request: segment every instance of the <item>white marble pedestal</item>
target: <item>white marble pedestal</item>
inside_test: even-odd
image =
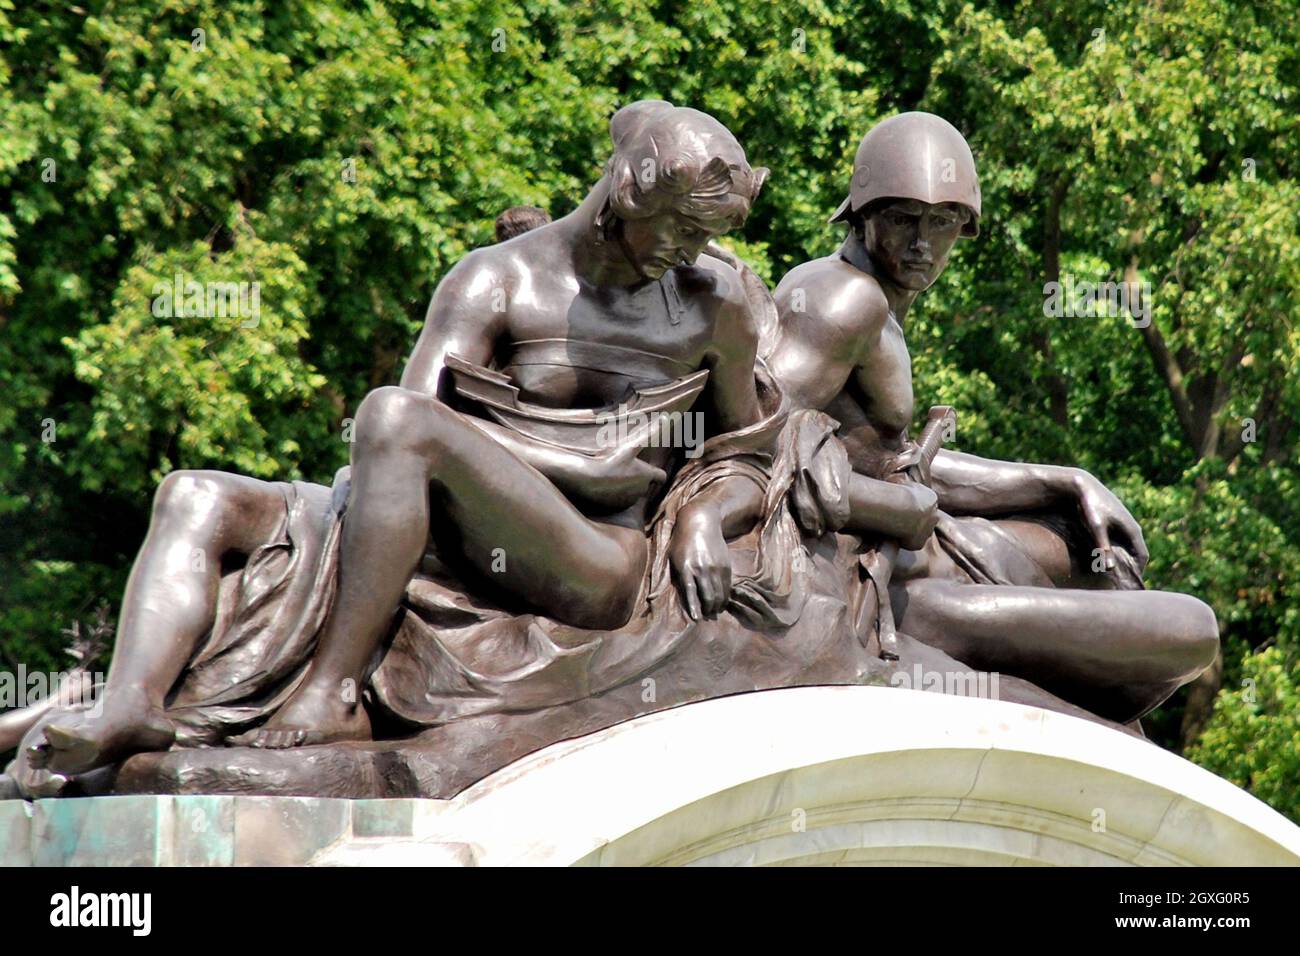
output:
[[[1300,865],[1300,828],[1232,784],[1150,744],[1083,720],[1017,704],[881,687],[814,687],[760,692],[703,702],[647,716],[577,740],[560,743],[514,763],[449,800],[356,800],[231,796],[132,796],[0,803],[0,865],[649,865],[900,865]]]

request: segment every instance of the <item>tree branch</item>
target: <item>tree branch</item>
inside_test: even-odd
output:
[[[1061,210],[1069,188],[1070,179],[1063,173],[1056,181],[1050,195],[1045,217],[1044,250],[1043,249],[1045,282],[1060,282]],[[1050,416],[1061,427],[1068,425],[1069,390],[1065,380],[1054,368],[1054,354],[1050,333],[1046,327],[1039,325],[1031,333],[1031,341],[1041,356],[1048,370],[1045,377],[1049,400]]]
[[[1189,444],[1195,449],[1199,449],[1200,443],[1194,407],[1188,392],[1185,376],[1181,365],[1170,351],[1156,323],[1152,320],[1140,329],[1143,339],[1157,372],[1163,380],[1170,394],[1175,411]]]

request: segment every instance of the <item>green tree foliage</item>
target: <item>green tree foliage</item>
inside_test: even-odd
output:
[[[1296,662],[1294,633],[1286,648],[1275,646],[1241,657],[1241,680],[1222,690],[1215,718],[1188,755],[1200,764],[1254,793],[1262,800],[1295,816],[1294,808],[1300,805],[1300,667]]]
[[[944,114],[969,136],[981,169],[985,208],[980,239],[961,244],[947,275],[922,301],[909,326],[920,408],[940,400],[960,407],[959,445],[992,456],[1083,464],[1118,489],[1148,530],[1152,585],[1197,593],[1215,606],[1226,636],[1224,664],[1156,714],[1151,733],[1300,818],[1296,788],[1297,609],[1290,597],[1300,570],[1300,490],[1297,485],[1300,232],[1297,17],[1289,4],[1246,5],[1210,0],[1037,3],[807,0],[573,4],[556,0],[412,0],[353,4],[338,0],[106,0],[67,7],[0,0],[0,391],[0,666],[60,667],[61,631],[105,601],[115,610],[158,478],[174,468],[217,467],[262,477],[326,479],[347,458],[342,426],[369,388],[397,380],[435,282],[468,250],[490,240],[492,218],[506,206],[531,202],[562,216],[585,194],[607,150],[606,121],[619,104],[653,95],[714,112],[774,174],[736,247],[769,280],[839,241],[825,219],[845,193],[856,139],[879,118],[905,108]],[[1066,280],[1147,284],[1150,325],[1124,315],[1046,316],[1045,283]],[[255,321],[157,301],[176,278],[209,283],[258,282],[261,307]]]

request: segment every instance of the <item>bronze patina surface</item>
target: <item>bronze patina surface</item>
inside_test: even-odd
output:
[[[625,106],[611,120],[612,151],[603,176],[574,212],[552,223],[539,210],[502,217],[502,243],[471,252],[438,285],[400,385],[374,390],[357,409],[351,464],[329,484],[261,481],[223,472],[175,472],[164,480],[124,598],[113,662],[92,706],[61,701],[4,717],[0,747],[24,743],[0,791],[25,796],[84,793],[195,792],[447,797],[528,752],[649,712],[727,694],[807,684],[917,684],[915,675],[998,675],[997,695],[1138,732],[1132,724],[1210,663],[1218,643],[1214,614],[1194,597],[1144,590],[1142,531],[1115,495],[1081,469],[980,459],[939,447],[952,434],[953,411],[939,408],[914,442],[912,372],[904,331],[909,306],[940,277],[957,238],[977,236],[982,208],[974,157],[960,133],[937,116],[909,112],[882,122],[861,141],[847,198],[833,218],[849,227],[839,252],[793,268],[771,296],[754,272],[711,241],[744,223],[767,175],[715,118],[658,100]]]

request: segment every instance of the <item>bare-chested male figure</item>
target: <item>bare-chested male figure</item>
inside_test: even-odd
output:
[[[1217,624],[1211,608],[1188,595],[1140,590],[1139,575],[1148,559],[1140,528],[1118,498],[1085,470],[1067,467],[994,461],[941,450],[930,471],[930,485],[885,482],[879,466],[904,449],[914,411],[910,359],[903,331],[909,306],[940,277],[957,237],[978,234],[980,192],[973,157],[961,133],[937,115],[915,112],[886,119],[867,133],[858,149],[850,194],[833,219],[849,225],[849,235],[835,254],[799,265],[782,280],[775,295],[781,318],[776,340],[766,350],[770,368],[797,407],[823,409],[842,424],[840,433],[853,461],[851,530],[897,538],[903,545],[891,590],[899,629],[977,668],[1020,676],[1110,719],[1125,723],[1148,712],[1212,662],[1218,646]],[[1042,519],[1047,510],[1069,511],[1075,504],[1092,541],[1072,546],[1062,523]],[[1107,571],[1093,572],[1093,544]]]

